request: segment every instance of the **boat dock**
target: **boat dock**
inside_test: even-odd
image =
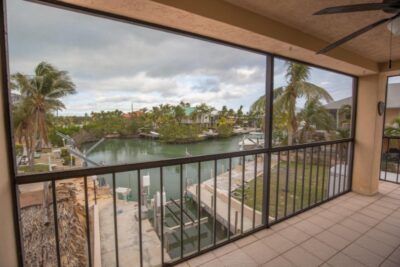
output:
[[[246,205],[243,208],[243,226],[241,222],[242,206],[241,201],[231,196],[230,226],[229,223],[229,214],[228,210],[229,204],[229,172],[225,172],[217,176],[216,216],[216,219],[233,233],[236,233],[240,231],[245,231],[252,228],[253,224],[253,208]],[[202,207],[210,214],[214,214],[213,208],[214,206],[214,179],[212,178],[200,184],[200,198]],[[231,174],[231,186],[230,191],[233,192],[242,186],[242,164],[232,169]],[[255,161],[246,161],[245,166],[245,183],[254,180],[254,165]],[[187,191],[193,196],[194,201],[198,202],[198,184],[187,187]],[[260,157],[257,161],[257,177],[263,173],[263,161]],[[262,219],[262,213],[256,210],[255,215],[255,225],[260,224]]]
[[[138,206],[137,202],[121,200],[117,200],[118,241],[119,247],[119,262],[120,266],[132,266],[136,265],[140,262],[139,223],[136,217]],[[101,259],[104,266],[115,266],[115,253],[113,203],[112,198],[101,201],[98,205],[99,206],[100,228],[101,252]],[[148,219],[142,219],[142,234],[143,256],[143,262],[144,266],[161,266],[161,243],[159,238],[152,225]],[[168,253],[164,250],[164,256],[166,262],[170,260]]]

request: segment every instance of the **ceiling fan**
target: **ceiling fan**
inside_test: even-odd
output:
[[[325,15],[356,12],[380,10],[389,13],[394,14],[393,16],[379,20],[350,34],[335,42],[331,44],[317,52],[317,54],[323,54],[335,48],[352,39],[357,37],[362,34],[384,23],[388,23],[388,28],[394,35],[400,34],[400,0],[383,0],[383,3],[370,3],[349,5],[341,6],[330,7],[320,10],[312,15]]]

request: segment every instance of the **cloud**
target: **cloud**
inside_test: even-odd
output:
[[[390,77],[389,79],[389,83],[392,83],[390,84],[395,83],[400,83],[400,76],[393,76],[395,77]]]
[[[173,94],[177,87],[177,82],[175,78],[155,77],[150,77],[144,72],[140,72],[133,76],[118,76],[104,79],[100,79],[95,82],[91,81],[93,80],[83,79],[77,80],[76,84],[78,88],[83,88],[88,91],[99,93],[113,92],[116,93],[120,92],[141,93],[146,93],[157,92],[164,96],[167,96]]]
[[[41,61],[47,61],[60,69],[68,71],[77,88],[78,94],[63,98],[67,108],[63,114],[82,114],[93,111],[121,109],[128,112],[132,103],[135,108],[149,107],[165,103],[176,104],[182,100],[195,104],[206,103],[219,108],[225,105],[236,109],[242,104],[246,110],[259,97],[265,94],[266,56],[230,47],[196,39],[98,17],[86,15],[20,0],[7,1],[10,60],[10,69],[12,73],[17,71],[32,75],[34,67]],[[313,69],[311,80],[317,84],[325,84],[335,97],[341,97],[348,87],[347,79]],[[276,59],[274,84],[279,87],[286,84],[285,74],[286,66],[284,60]]]

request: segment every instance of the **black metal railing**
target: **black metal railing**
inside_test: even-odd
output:
[[[26,263],[34,259],[60,266],[70,264],[75,260],[84,261],[87,266],[94,266],[96,251],[102,248],[101,261],[106,265],[116,265],[155,266],[173,264],[195,256],[272,225],[347,192],[351,189],[352,139],[255,150],[133,164],[100,167],[39,174],[17,176],[17,188],[19,195],[19,210],[23,251]],[[29,236],[32,231],[45,233],[47,239],[40,252],[36,247],[28,246]],[[93,235],[97,232],[95,228],[100,219],[100,237]],[[42,194],[51,190],[51,198]],[[93,212],[95,205],[99,213]],[[43,254],[44,245],[48,251]]]
[[[382,148],[381,163],[380,180],[392,182],[396,183],[400,183],[400,136],[384,136],[383,139]]]
[[[314,146],[310,145],[297,148],[284,148],[276,152],[272,153],[270,180],[270,212],[269,216],[271,224],[281,221],[349,191],[351,190],[351,164],[352,142],[339,142]]]

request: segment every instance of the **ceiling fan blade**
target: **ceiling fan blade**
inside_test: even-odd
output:
[[[352,39],[376,27],[382,24],[390,21],[400,16],[400,14],[395,15],[389,18],[382,19],[378,21],[356,31],[333,43],[328,46],[317,52],[317,54],[323,54],[335,48]]]
[[[386,3],[368,3],[364,4],[361,4],[349,5],[332,7],[326,8],[319,11],[313,14],[314,15],[321,15],[334,14],[341,13],[358,12],[363,11],[380,10],[384,8],[390,7],[390,4]]]

